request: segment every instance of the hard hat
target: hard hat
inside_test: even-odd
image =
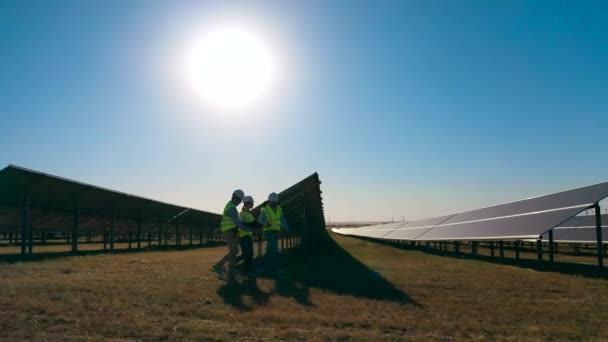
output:
[[[240,201],[241,199],[242,201],[245,196],[245,195],[243,191],[239,189],[238,189],[234,191],[232,195],[240,199]]]
[[[268,195],[268,201],[271,202],[278,202],[279,200],[279,195],[274,192],[273,192]]]
[[[243,198],[243,202],[248,203],[253,203],[254,201],[253,197],[251,196],[246,196]]]

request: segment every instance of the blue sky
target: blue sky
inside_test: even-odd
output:
[[[220,212],[230,192],[237,186],[261,200],[269,191],[280,190],[317,170],[321,174],[327,215],[333,220],[384,220],[404,217],[415,219],[485,206],[608,180],[606,132],[608,125],[608,3],[601,1],[315,1],[298,2],[38,1],[0,1],[0,164],[16,164],[128,192]],[[221,18],[238,19],[263,29],[283,65],[280,85],[268,102],[232,117],[184,100],[186,92],[171,77],[170,67],[179,63],[177,43],[187,31]]]

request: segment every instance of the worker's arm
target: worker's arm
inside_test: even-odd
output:
[[[266,227],[268,225],[268,221],[266,217],[265,212],[262,210],[258,219],[258,222],[263,226],[261,227]]]
[[[239,215],[237,210],[236,208],[232,208],[227,212],[227,216],[229,216],[232,220],[236,227],[249,231],[250,229],[239,219]]]

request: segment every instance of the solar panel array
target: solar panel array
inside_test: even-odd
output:
[[[421,220],[370,226],[352,229],[334,229],[336,233],[381,239],[418,241],[463,241],[539,239],[544,233],[568,221],[583,211],[592,207],[600,201],[608,196],[608,182],[561,192],[460,213]]]
[[[596,243],[596,220],[594,215],[586,215],[584,216],[577,216],[553,229],[553,238],[554,242],[575,243]],[[606,214],[601,215],[603,241],[608,243],[608,215]],[[542,235],[542,240],[549,240],[548,232]]]
[[[47,234],[60,233],[74,236],[93,235],[103,235],[105,243],[106,235],[112,233],[111,242],[127,235],[131,238],[131,233],[138,241],[146,234],[149,239],[153,233],[157,235],[153,238],[160,240],[163,234],[166,245],[167,234],[176,239],[176,244],[181,244],[181,239],[189,234],[192,244],[192,236],[219,241],[218,229],[221,215],[183,206],[166,203],[71,180],[12,165],[0,170],[0,233],[26,237],[22,241],[22,254],[26,245],[23,241],[29,239],[30,252],[33,236],[43,237]],[[313,243],[316,236],[325,232],[325,227],[319,177],[316,173],[280,193],[281,203],[294,234],[291,238],[293,243]],[[78,240],[72,239],[72,252],[76,249]]]

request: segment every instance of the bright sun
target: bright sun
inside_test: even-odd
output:
[[[241,27],[227,27],[208,31],[196,38],[192,44],[187,58],[185,72],[191,87],[207,104],[223,109],[241,109],[250,106],[267,97],[276,80],[276,61],[269,48],[261,38],[252,31]]]

